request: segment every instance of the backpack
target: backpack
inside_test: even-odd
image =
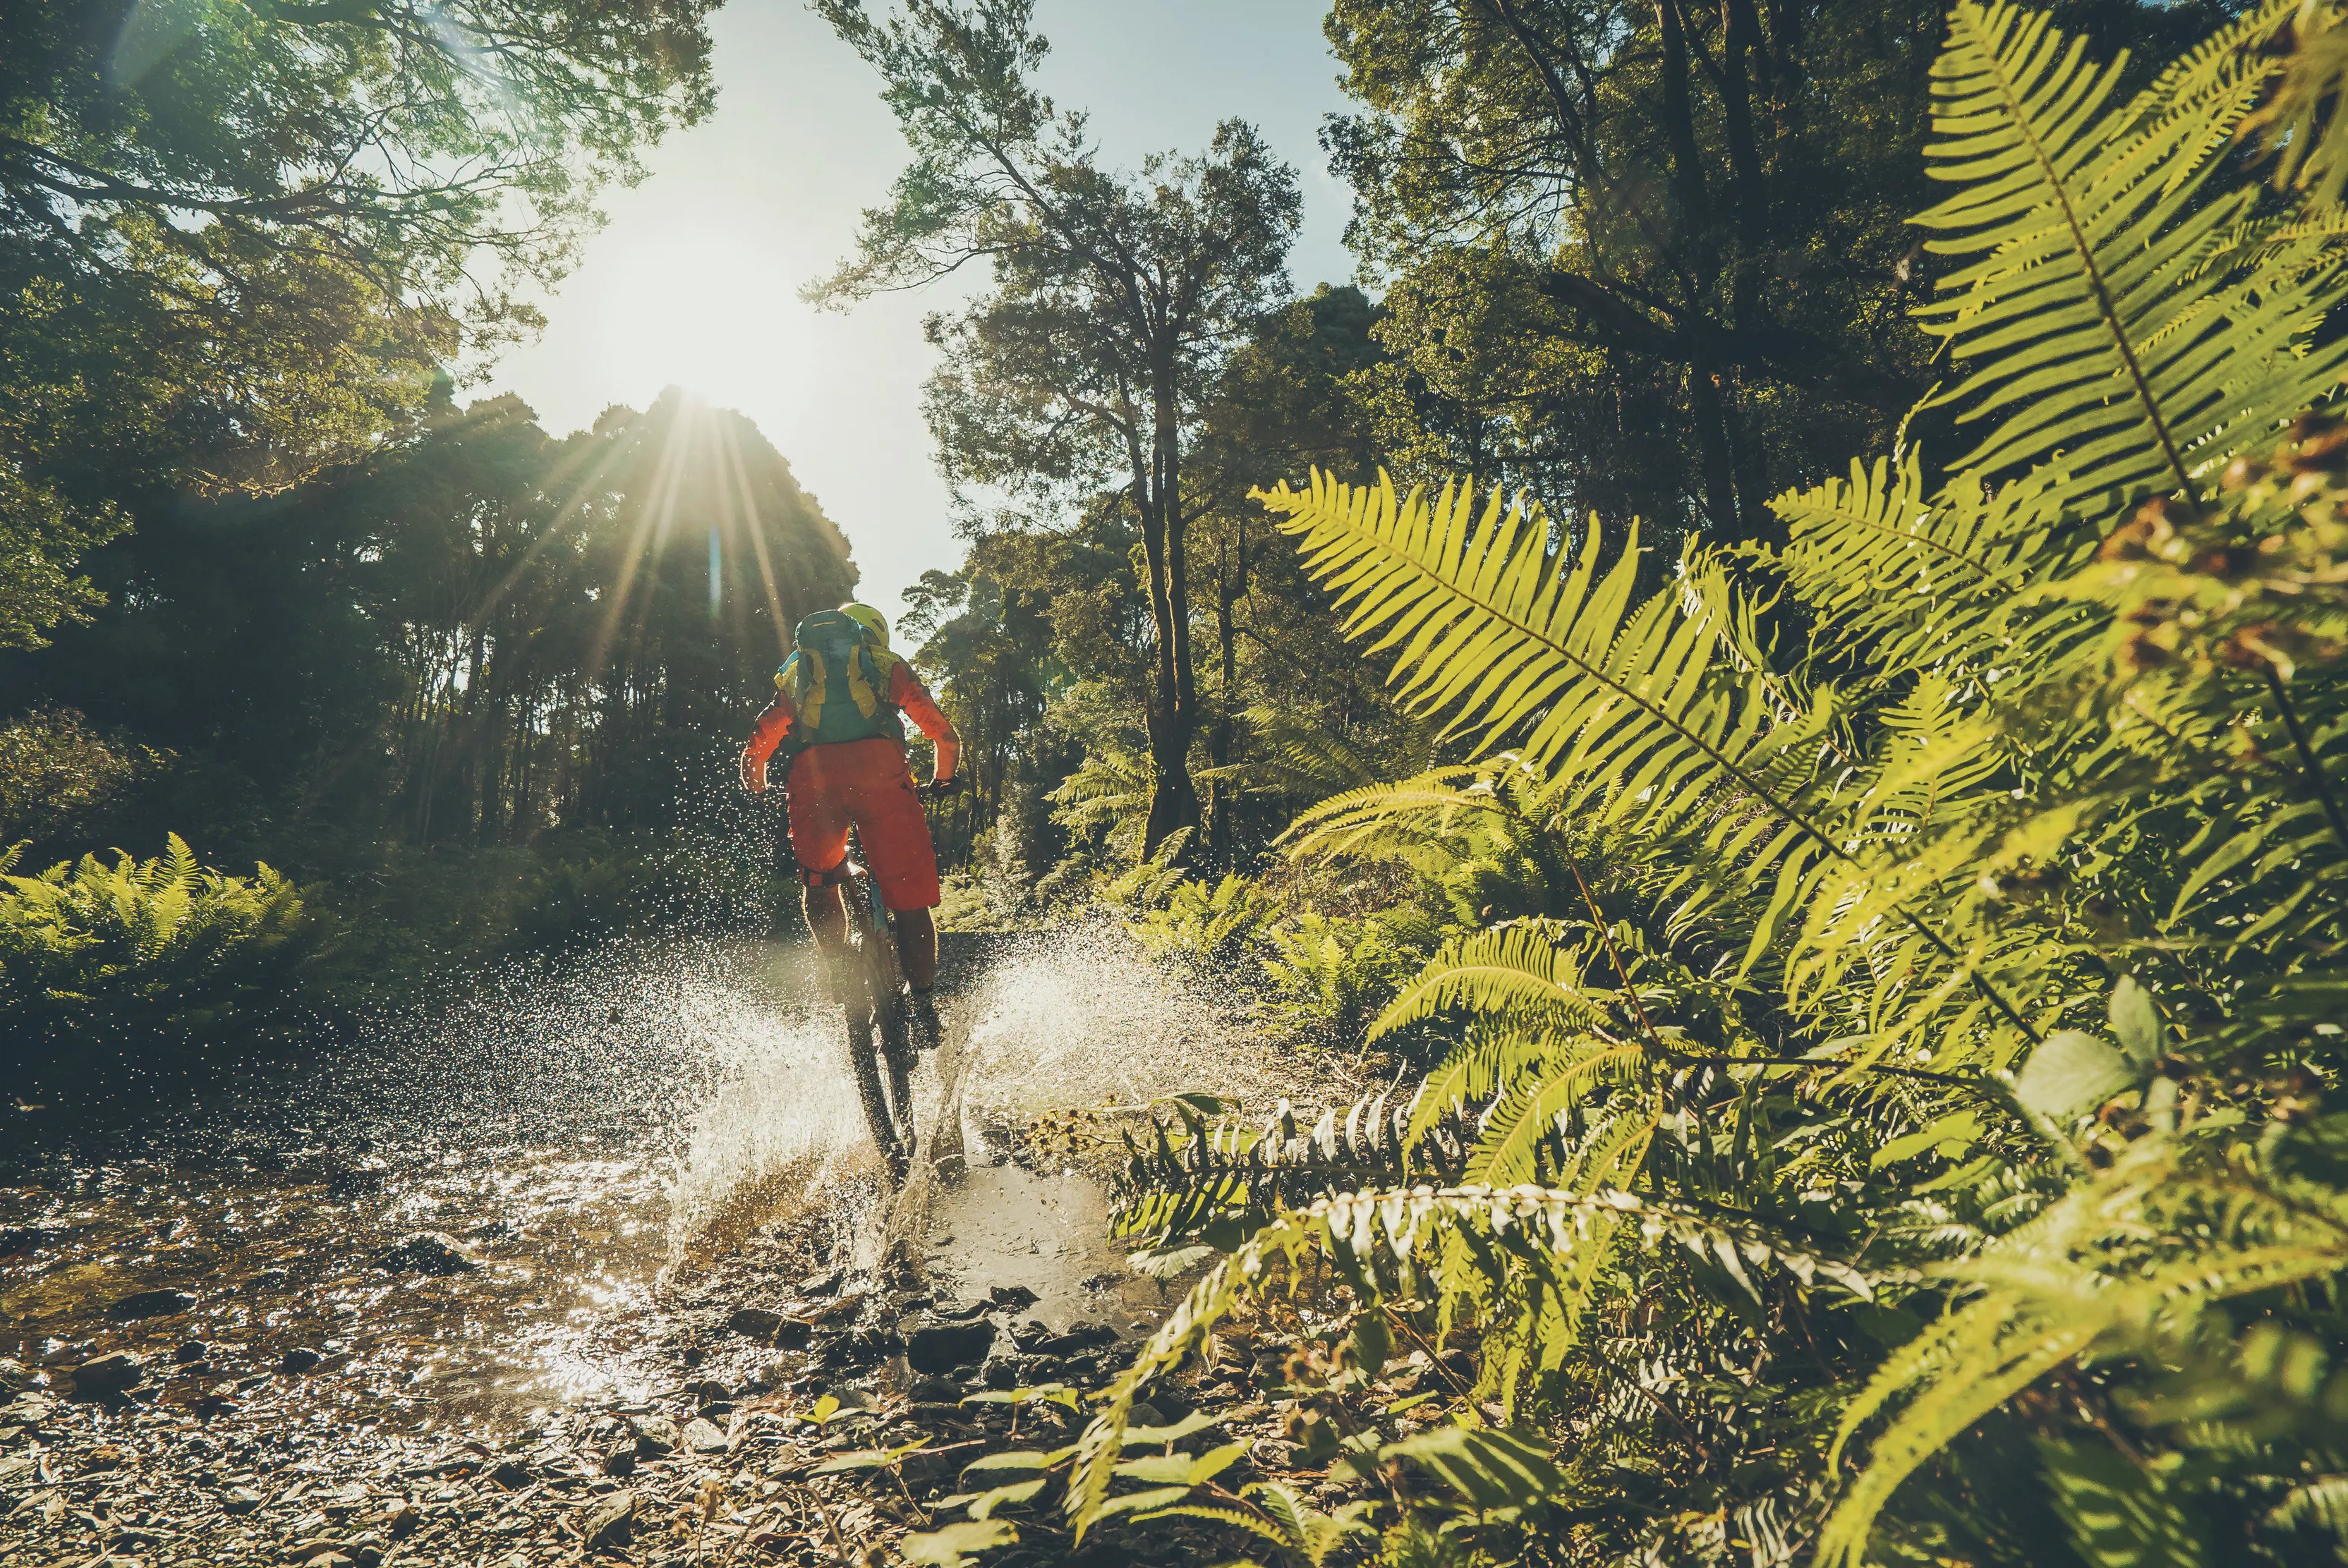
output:
[[[839,610],[817,610],[800,621],[794,632],[794,651],[775,676],[777,686],[791,695],[798,712],[791,737],[800,745],[835,743],[886,735],[901,743],[905,734],[898,709],[886,699],[896,659],[884,647],[876,645],[868,629]]]

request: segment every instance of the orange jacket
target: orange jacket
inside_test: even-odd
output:
[[[940,780],[953,777],[958,762],[959,740],[954,728],[905,661],[898,659],[890,673],[887,701],[911,717],[922,733],[936,743],[934,776]],[[766,764],[789,732],[796,719],[796,706],[788,692],[778,689],[774,701],[756,720],[740,760],[744,783],[756,793],[766,786]]]

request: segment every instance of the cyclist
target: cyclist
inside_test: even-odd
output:
[[[757,718],[739,759],[742,783],[754,794],[767,788],[768,760],[788,741],[785,776],[788,839],[804,881],[804,907],[811,931],[837,976],[847,958],[847,918],[841,894],[850,825],[856,829],[878,891],[891,915],[910,995],[908,1015],[917,1043],[928,1050],[942,1038],[932,991],[937,966],[937,938],[932,911],[941,900],[936,859],[926,817],[911,777],[901,716],[908,713],[936,747],[932,794],[958,788],[959,739],[953,726],[906,662],[889,650],[887,620],[870,605],[851,603],[808,616],[794,630],[793,651],[775,675],[776,699]]]

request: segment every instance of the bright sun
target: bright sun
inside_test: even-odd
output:
[[[631,239],[623,249],[595,249],[570,287],[575,298],[589,307],[592,340],[607,384],[629,388],[641,405],[668,384],[680,385],[717,405],[779,413],[808,395],[808,308],[797,298],[801,279],[780,258],[764,253],[745,236],[722,231],[677,230]]]

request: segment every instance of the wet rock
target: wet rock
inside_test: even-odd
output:
[[[190,1339],[178,1347],[173,1353],[175,1361],[183,1366],[188,1366],[203,1361],[209,1353],[209,1348],[205,1342],[198,1339]]]
[[[0,1358],[0,1394],[12,1395],[30,1386],[35,1373],[21,1361],[8,1358]]]
[[[745,1307],[735,1311],[728,1318],[726,1326],[729,1331],[745,1336],[763,1343],[773,1343],[777,1334],[786,1320],[781,1313],[765,1307]]]
[[[191,1294],[173,1289],[158,1289],[136,1293],[115,1301],[108,1309],[108,1316],[118,1321],[132,1321],[180,1314],[193,1310],[199,1299]]]
[[[579,1523],[579,1532],[585,1550],[594,1551],[624,1544],[630,1539],[637,1501],[633,1491],[623,1490],[611,1494],[590,1507]]]
[[[816,1365],[823,1371],[838,1371],[875,1366],[903,1348],[903,1339],[894,1332],[874,1329],[858,1329],[828,1340],[815,1355]]]
[[[389,1272],[447,1276],[472,1272],[479,1266],[458,1242],[442,1233],[417,1230],[376,1253],[376,1265]]]
[[[247,1288],[255,1291],[266,1292],[286,1289],[291,1284],[291,1273],[283,1267],[272,1266],[261,1269],[248,1276],[245,1283]]]
[[[383,1528],[395,1539],[400,1539],[414,1532],[421,1522],[422,1513],[413,1503],[402,1501],[394,1506],[383,1519]]]
[[[142,1358],[129,1352],[118,1352],[82,1363],[72,1373],[76,1393],[84,1399],[118,1397],[146,1380],[146,1368]]]
[[[839,1290],[845,1278],[845,1270],[833,1268],[806,1277],[799,1282],[798,1289],[802,1295],[812,1296],[829,1296]]]
[[[711,1422],[696,1417],[685,1423],[681,1434],[684,1446],[692,1452],[705,1454],[725,1452],[729,1445],[726,1434]]]
[[[1055,1337],[1053,1331],[1040,1320],[1032,1318],[1010,1330],[1010,1339],[1022,1353],[1034,1351],[1046,1340]]]
[[[675,1453],[682,1440],[677,1424],[667,1417],[657,1415],[646,1415],[634,1418],[629,1423],[634,1436],[637,1456],[644,1458],[656,1458]]]
[[[996,1390],[1006,1390],[1021,1386],[1023,1372],[1020,1363],[1014,1358],[998,1358],[985,1363],[982,1377],[986,1389]]]
[[[906,1341],[906,1357],[914,1369],[925,1373],[942,1373],[983,1361],[994,1344],[996,1332],[994,1323],[982,1318],[972,1321],[933,1323],[915,1328]]]
[[[317,1349],[296,1346],[286,1350],[280,1359],[278,1370],[288,1375],[304,1375],[316,1368],[324,1359],[324,1354]]]
[[[223,1512],[232,1515],[242,1515],[250,1513],[261,1507],[264,1500],[260,1493],[246,1486],[236,1486],[223,1494],[221,1502]]]
[[[1014,1285],[996,1285],[990,1290],[988,1299],[990,1306],[997,1309],[1016,1311],[1035,1305],[1040,1298],[1035,1292],[1023,1286]]]
[[[990,1310],[992,1303],[983,1300],[967,1302],[950,1302],[932,1306],[932,1316],[942,1321],[962,1322],[974,1318]]]
[[[623,1448],[613,1451],[604,1458],[600,1468],[605,1476],[623,1478],[633,1473],[639,1464],[634,1450]]]
[[[506,1458],[489,1471],[490,1479],[510,1490],[517,1490],[529,1484],[531,1479],[531,1472],[527,1464],[516,1458]]]
[[[63,1229],[37,1225],[32,1226],[0,1227],[0,1257],[7,1257],[33,1251],[65,1239],[70,1233]]]
[[[1092,1323],[1078,1323],[1065,1333],[1048,1337],[1028,1348],[1042,1355],[1066,1356],[1114,1345],[1119,1337],[1116,1329],[1107,1325]]]
[[[726,1400],[732,1397],[733,1389],[725,1382],[712,1378],[695,1380],[684,1386],[684,1391],[706,1403]]]

